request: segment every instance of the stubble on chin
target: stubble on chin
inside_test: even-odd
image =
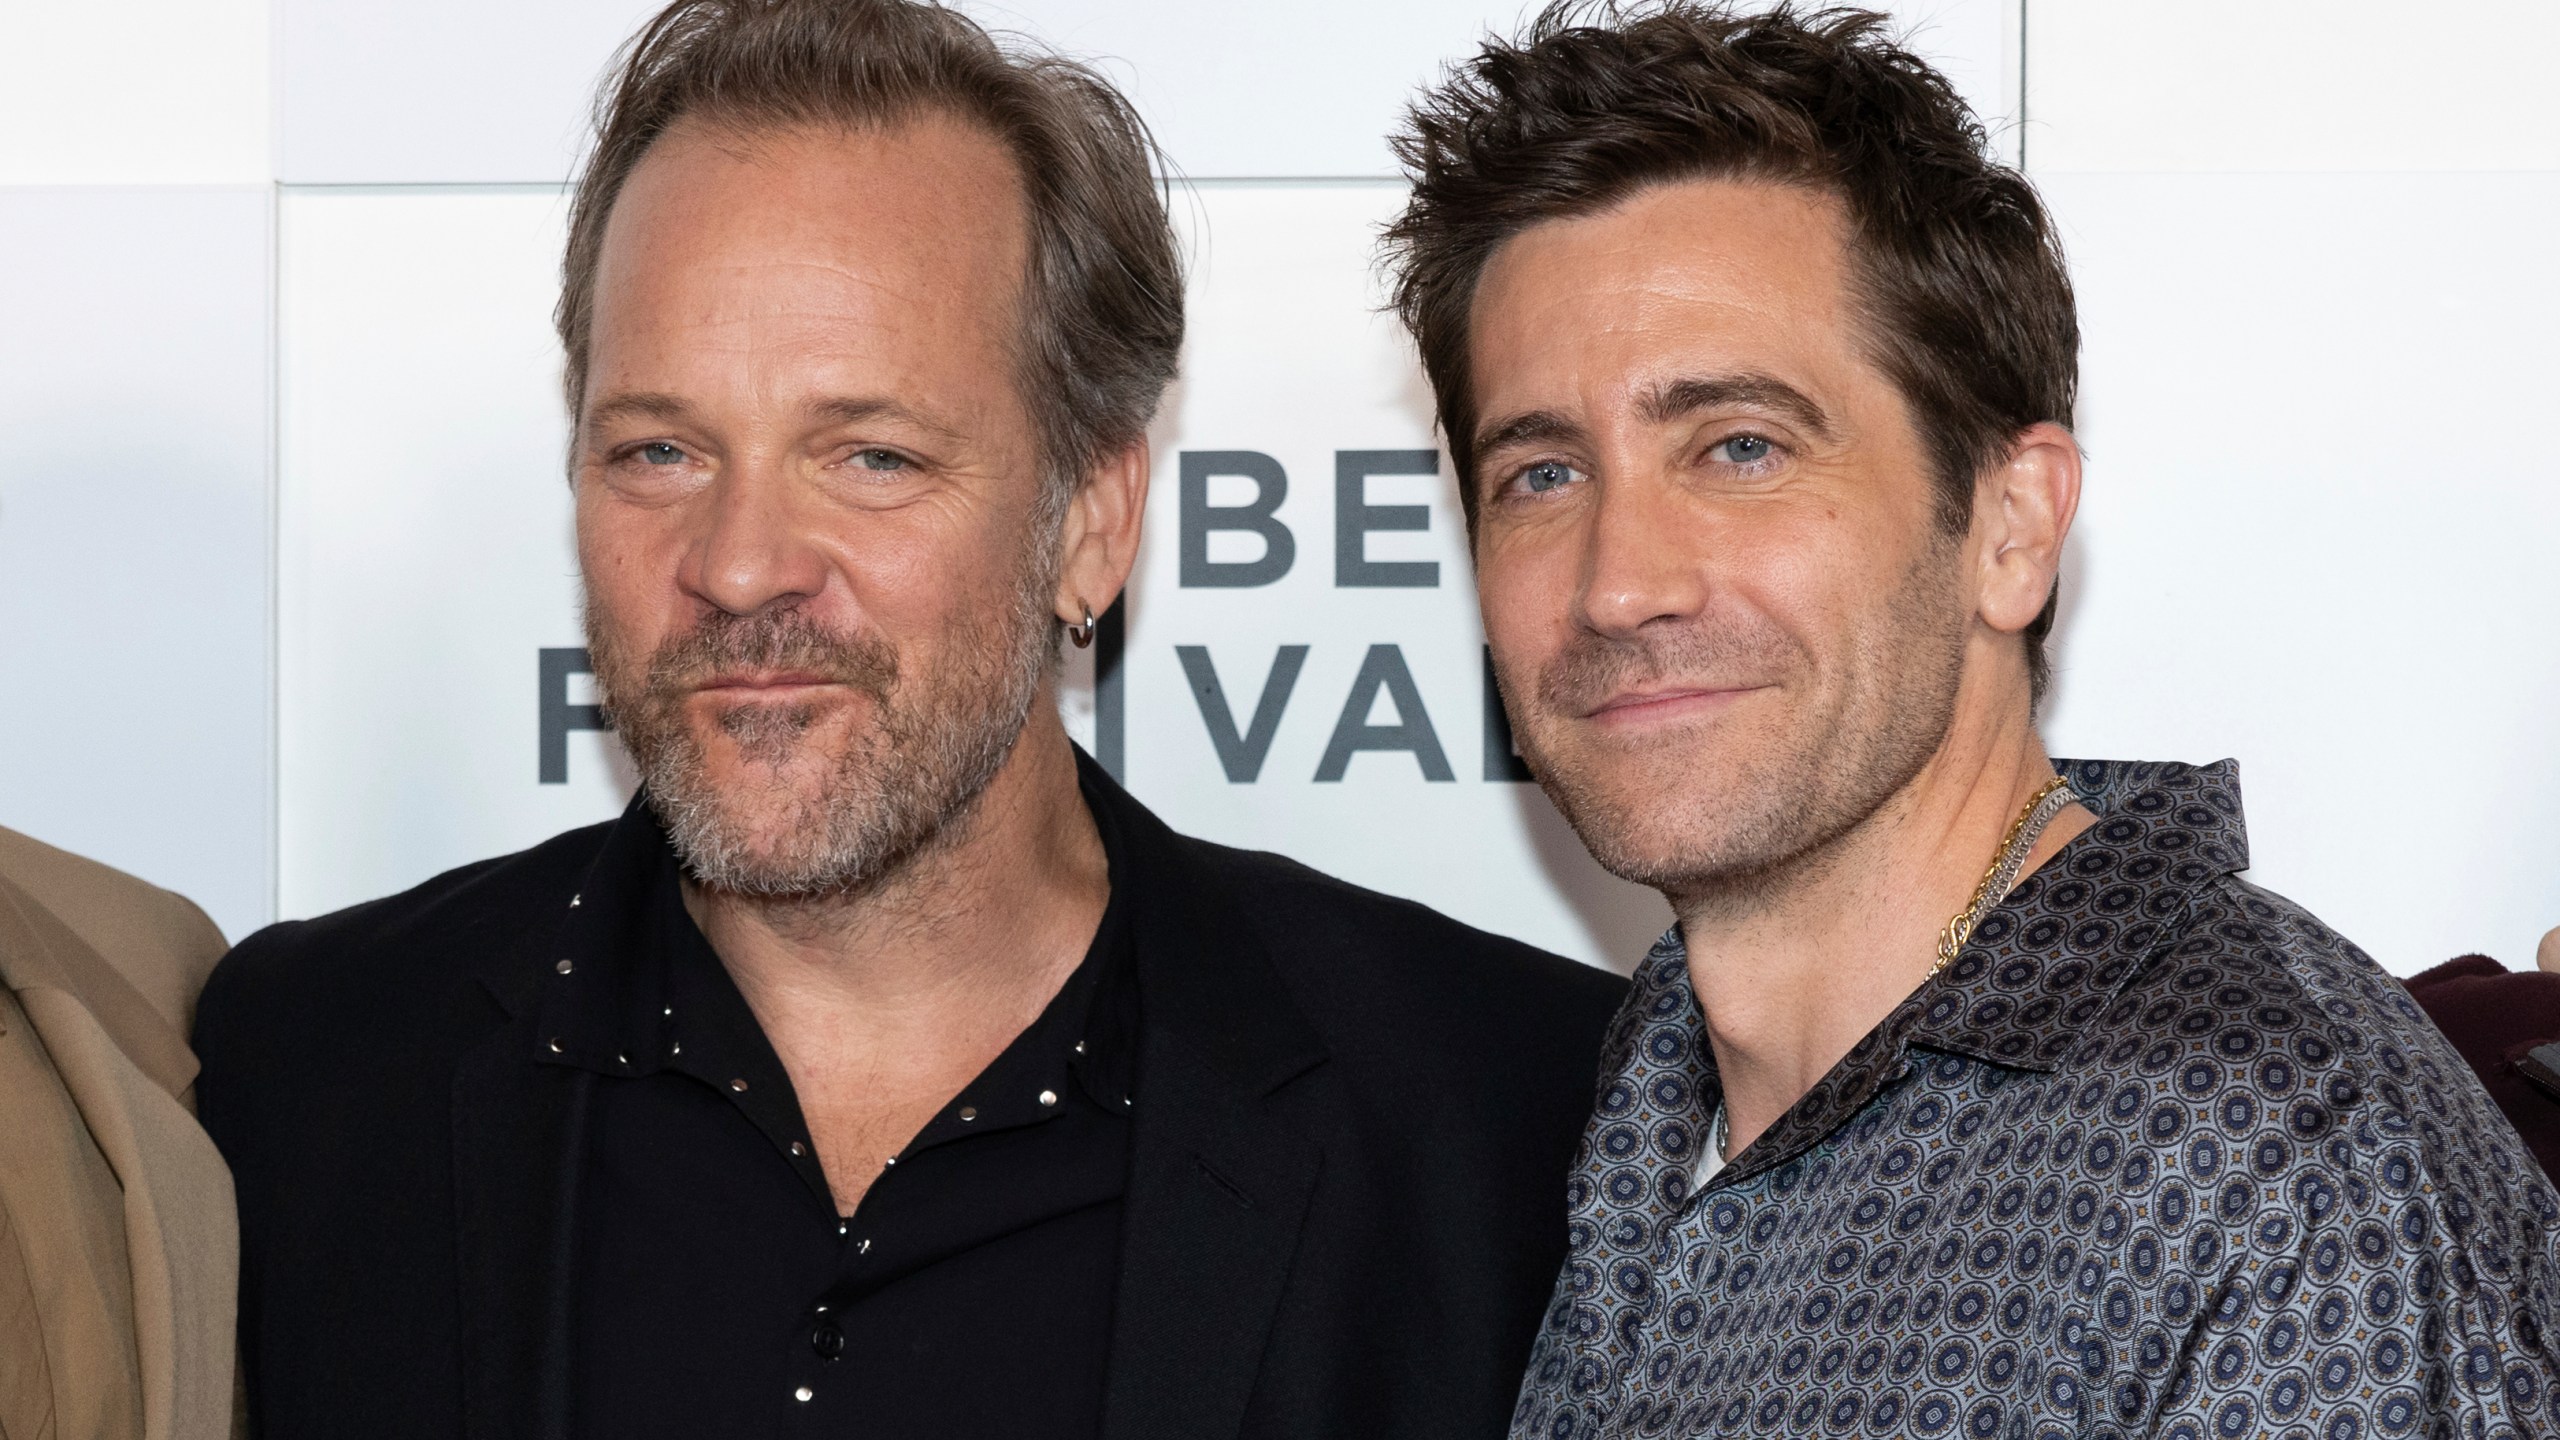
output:
[[[1604,870],[1663,893],[1679,909],[1751,904],[1803,872],[1912,782],[1942,745],[1953,720],[1967,624],[1951,603],[1941,552],[1914,565],[1881,617],[1825,667],[1810,649],[1766,620],[1731,626],[1708,620],[1649,633],[1634,642],[1582,632],[1542,670],[1511,707],[1517,745],[1544,790]],[[1739,679],[1765,684],[1731,711],[1638,737],[1612,735],[1586,714],[1618,685],[1661,680]]]
[[[622,641],[616,618],[590,600],[586,625],[602,698],[642,776],[650,804],[691,878],[706,889],[769,901],[812,901],[860,893],[958,830],[1018,739],[1047,657],[1047,625],[1018,601],[954,633],[946,662],[924,675],[879,636],[831,631],[795,606],[740,616],[716,612],[643,658]],[[740,702],[706,715],[692,702],[703,679],[728,669],[788,669],[822,676],[847,692],[833,701]]]

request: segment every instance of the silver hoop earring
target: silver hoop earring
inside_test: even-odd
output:
[[[1095,637],[1095,617],[1088,604],[1083,607],[1084,619],[1081,625],[1070,624],[1067,628],[1068,636],[1077,648],[1089,648]]]

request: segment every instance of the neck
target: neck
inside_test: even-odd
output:
[[[1724,1089],[1730,1153],[1738,1154],[1803,1096],[1869,1031],[1930,977],[1943,927],[1968,904],[2021,809],[2054,774],[2021,695],[1998,710],[1962,694],[1947,738],[1920,772],[1873,814],[1836,839],[1743,889],[1675,899],[1695,990]],[[2074,804],[2055,817],[2028,855],[2021,879],[2094,819]]]
[[[851,894],[818,901],[779,902],[686,886],[686,907],[736,982],[801,1092],[805,1109],[903,1093],[926,1112],[973,1076],[1038,1016],[1082,961],[1108,899],[1108,866],[1098,832],[1080,796],[1074,756],[1045,684],[1022,734],[995,778],[954,828],[892,875]]]

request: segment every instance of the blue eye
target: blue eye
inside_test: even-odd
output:
[[[871,448],[859,452],[855,458],[866,469],[882,472],[889,472],[904,469],[908,464],[907,458],[887,449]]]
[[[680,449],[668,442],[650,442],[640,448],[639,454],[648,464],[662,466],[682,463],[685,457]]]
[[[1748,434],[1732,437],[1719,443],[1709,452],[1732,463],[1751,464],[1767,458],[1774,448],[1771,442],[1763,437]]]
[[[1570,483],[1575,473],[1571,467],[1561,462],[1545,461],[1531,465],[1521,472],[1520,481],[1530,493],[1546,493]]]

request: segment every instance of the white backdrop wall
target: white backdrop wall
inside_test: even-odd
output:
[[[230,932],[348,903],[613,812],[630,781],[611,739],[585,726],[550,308],[566,177],[595,75],[650,5],[627,0],[130,0],[109,10],[0,0],[0,31],[43,57],[0,109],[0,411],[15,462],[0,481],[0,820],[196,894]],[[2049,735],[2058,752],[2243,761],[2259,881],[2300,897],[2403,973],[2471,948],[2521,962],[2560,913],[2560,467],[2547,436],[2560,383],[2560,289],[2546,258],[2560,207],[2560,13],[2543,0],[2472,0],[2415,34],[2379,3],[1924,0],[1895,10],[2029,166],[2064,224],[2083,304],[2089,493],[2070,560]],[[1419,375],[1377,303],[1370,242],[1401,196],[1380,138],[1406,91],[1511,11],[1452,0],[1274,6],[1018,0],[979,14],[1101,60],[1138,100],[1186,177],[1176,209],[1193,257],[1192,344],[1155,436],[1158,479],[1111,682],[1076,657],[1068,722],[1178,827],[1274,849],[1582,958],[1624,967],[1665,918],[1658,900],[1598,873],[1490,733],[1466,558]]]

